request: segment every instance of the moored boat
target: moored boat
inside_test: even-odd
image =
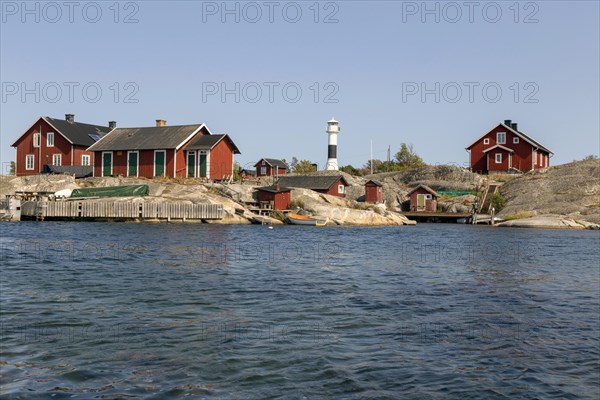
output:
[[[286,223],[296,225],[319,226],[325,226],[327,222],[327,219],[320,218],[316,217],[305,216],[297,214],[291,213],[286,214]]]

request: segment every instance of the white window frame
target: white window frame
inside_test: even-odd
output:
[[[33,154],[26,154],[25,162],[26,162],[25,166],[25,170],[34,170],[35,168],[35,155]],[[31,162],[31,167],[30,164],[30,160]]]
[[[266,166],[262,166],[260,172],[261,170],[261,176],[265,176],[267,174],[267,170]]]
[[[52,165],[55,166],[61,166],[62,164],[62,154],[58,153],[52,155]],[[58,163],[56,162],[58,159]]]
[[[47,132],[47,138],[46,136],[47,142],[47,147],[54,147],[54,143],[55,137],[54,132]]]
[[[432,200],[432,195],[430,194],[425,194],[425,200]]]
[[[496,137],[496,143],[499,144],[506,144],[506,132],[497,132]],[[501,136],[504,139],[500,140]]]
[[[81,159],[81,165],[84,166],[90,166],[91,164],[91,157],[90,155],[82,154]],[[87,158],[87,163],[83,160],[86,160]]]
[[[518,137],[513,137],[513,144],[519,144],[520,140],[520,138]]]
[[[483,140],[483,144],[486,145],[488,145],[490,142],[489,138],[484,138]]]
[[[41,144],[41,137],[40,133],[34,133],[33,136],[33,147],[37,147],[39,148]]]
[[[497,164],[501,164],[502,162],[502,153],[495,153],[495,163]]]
[[[339,184],[338,187],[338,194],[344,194],[345,192],[345,186],[343,184]]]

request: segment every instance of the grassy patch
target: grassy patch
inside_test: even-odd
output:
[[[305,205],[303,201],[300,199],[295,199],[290,202],[290,209],[294,210],[295,209],[297,208],[304,209]]]

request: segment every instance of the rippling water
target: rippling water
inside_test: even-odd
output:
[[[381,228],[332,228],[146,224],[25,222],[1,224],[0,396],[4,398],[172,398],[190,396],[220,399],[280,398],[291,399],[479,398],[494,399],[600,398],[599,236],[598,232],[490,228],[444,224]]]

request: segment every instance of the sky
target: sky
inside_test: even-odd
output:
[[[3,172],[16,154],[11,145],[41,114],[62,119],[66,113],[75,114],[76,121],[104,125],[114,119],[119,127],[152,126],[156,119],[165,119],[169,125],[205,123],[213,133],[228,133],[241,151],[235,160],[248,167],[262,157],[309,160],[324,168],[327,157],[327,121],[334,116],[342,129],[338,139],[338,164],[362,167],[370,157],[386,159],[389,146],[393,155],[403,142],[411,144],[427,163],[468,166],[467,146],[506,118],[518,123],[521,130],[553,151],[554,166],[600,152],[599,1],[538,1],[456,2],[416,1],[162,1],[31,2],[0,1],[0,79],[2,86],[0,109],[0,160]]]

